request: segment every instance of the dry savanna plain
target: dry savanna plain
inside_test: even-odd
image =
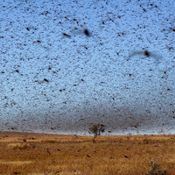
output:
[[[175,135],[139,136],[100,136],[96,138],[96,142],[93,144],[93,137],[87,136],[77,136],[75,135],[71,136],[57,135],[41,134],[23,133],[1,132],[0,135],[0,174],[5,175],[59,175],[175,175]]]

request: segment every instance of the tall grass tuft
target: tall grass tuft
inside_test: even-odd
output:
[[[159,164],[153,161],[151,161],[150,164],[150,171],[149,169],[148,173],[145,174],[147,175],[168,175],[166,171],[167,170],[162,170]]]

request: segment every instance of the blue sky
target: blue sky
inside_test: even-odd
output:
[[[175,85],[174,81],[175,75],[175,16],[174,14],[175,4],[174,0],[166,1],[155,0],[149,1],[129,0],[117,1],[113,0],[109,1],[75,1],[69,0],[65,1],[53,0],[5,0],[0,2],[0,91],[0,108],[1,130],[35,131],[56,132],[86,132],[91,123],[104,123],[111,132],[130,133],[175,133]],[[150,56],[148,57],[144,55],[145,50],[149,50]],[[85,35],[85,30],[89,30],[89,35]]]

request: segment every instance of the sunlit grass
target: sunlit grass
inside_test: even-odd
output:
[[[92,143],[93,137],[77,136],[64,136],[50,135],[18,133],[0,133],[0,174],[51,174],[70,175],[70,174],[85,175],[144,175],[148,172],[150,161],[156,161],[164,169],[166,169],[169,174],[174,175],[175,173],[175,136],[125,136],[97,137],[96,143]]]

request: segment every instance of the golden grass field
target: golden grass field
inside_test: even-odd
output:
[[[8,174],[35,175],[145,175],[148,171],[150,167],[149,166],[150,161],[154,161],[160,164],[161,168],[167,170],[168,174],[175,175],[175,136],[108,136],[101,136],[96,139],[96,143],[91,142],[93,137],[83,136],[70,136],[54,135],[38,134],[20,133],[0,132],[0,174],[4,175]]]

